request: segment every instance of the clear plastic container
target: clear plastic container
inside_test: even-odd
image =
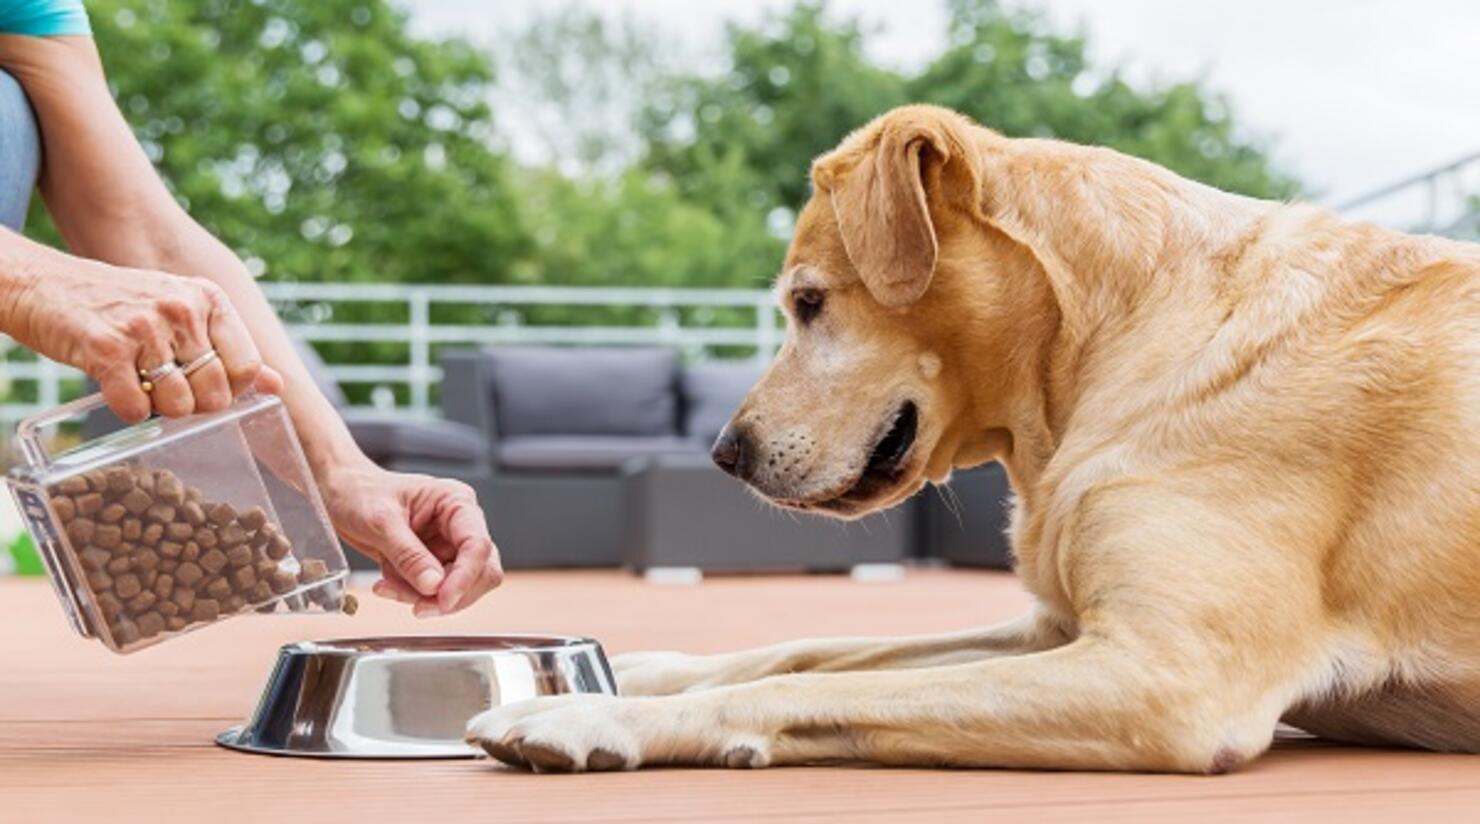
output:
[[[155,418],[56,454],[48,455],[40,435],[43,428],[103,407],[101,396],[90,396],[22,421],[16,433],[26,463],[10,471],[7,482],[74,630],[120,653],[129,653],[236,615],[257,612],[341,611],[348,568],[287,413],[277,396],[247,394],[224,412],[173,419]]]

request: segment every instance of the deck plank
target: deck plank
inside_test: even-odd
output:
[[[1021,611],[1027,598],[1011,577],[988,573],[921,571],[895,583],[860,584],[841,577],[717,578],[696,587],[655,587],[619,573],[526,573],[513,575],[505,589],[465,615],[420,622],[371,597],[356,617],[254,617],[232,621],[124,659],[71,636],[46,585],[32,581],[0,580],[0,775],[0,821],[88,820],[224,822],[270,820],[428,820],[441,814],[513,821],[591,822],[1002,820],[1082,821],[1389,820],[1397,816],[1423,816],[1426,821],[1471,820],[1480,800],[1480,758],[1346,747],[1300,739],[1281,741],[1269,755],[1242,771],[1218,778],[1077,773],[823,768],[745,772],[677,770],[573,776],[531,776],[480,762],[329,762],[250,756],[215,748],[211,736],[249,712],[279,644],[306,638],[417,632],[558,632],[596,635],[612,651],[657,648],[707,652],[810,635],[922,633],[990,622]]]

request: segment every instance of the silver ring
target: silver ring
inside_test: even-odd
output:
[[[215,349],[211,349],[189,361],[178,365],[183,375],[187,377],[219,358],[218,354]]]
[[[180,370],[180,366],[172,361],[149,370],[141,368],[138,371],[142,389],[147,393],[152,391],[159,381]]]

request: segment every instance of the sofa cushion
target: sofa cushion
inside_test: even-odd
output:
[[[674,453],[704,454],[707,445],[679,436],[573,436],[528,435],[502,439],[497,448],[497,457],[502,468],[513,470],[560,470],[615,471],[632,458]]]
[[[531,435],[598,435],[669,436],[677,434],[676,394],[677,354],[666,349],[573,349],[520,347],[489,350],[498,431],[501,438]]]
[[[442,420],[396,419],[347,415],[346,422],[356,442],[371,459],[379,463],[395,460],[432,461],[463,465],[482,465],[488,460],[488,447],[485,437],[475,428],[455,422]]]
[[[761,366],[747,362],[710,362],[696,364],[684,370],[681,383],[684,408],[684,433],[691,438],[707,444],[714,441],[763,371]]]

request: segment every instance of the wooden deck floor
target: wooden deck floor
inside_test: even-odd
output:
[[[357,617],[245,617],[124,659],[70,635],[46,583],[0,580],[0,821],[356,821],[749,821],[869,821],[1024,820],[1065,821],[1230,820],[1476,820],[1480,806],[1480,758],[1347,748],[1304,741],[1284,742],[1251,768],[1223,777],[824,768],[747,772],[675,770],[572,776],[533,776],[492,767],[488,762],[325,762],[244,755],[215,748],[211,737],[249,712],[279,644],[308,638],[417,632],[565,632],[595,635],[613,652],[644,648],[713,651],[809,635],[935,631],[998,620],[1021,610],[1026,598],[1008,576],[985,573],[913,572],[899,583],[865,584],[825,577],[717,579],[696,587],[653,587],[619,573],[529,573],[513,575],[504,589],[467,615],[420,622],[369,596]]]

